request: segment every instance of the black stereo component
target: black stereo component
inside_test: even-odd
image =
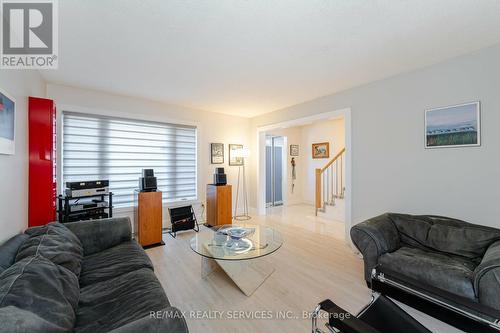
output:
[[[154,178],[154,170],[152,169],[143,169],[142,172],[143,177],[139,177],[139,185],[140,191],[147,192],[156,191],[157,189],[157,180],[155,176]]]
[[[227,179],[226,174],[214,174],[214,184],[217,185],[226,185],[227,183]]]
[[[85,220],[92,219],[106,218],[109,216],[106,212],[105,214],[104,208],[96,208],[98,209],[77,211],[73,213],[69,216],[68,217],[67,221],[69,222]]]
[[[139,183],[140,191],[145,191],[145,192],[158,190],[157,189],[157,181],[156,177],[141,177]]]
[[[107,202],[102,200],[93,200],[91,201],[85,201],[83,202],[79,201],[78,203],[70,205],[69,208],[71,213],[72,212],[81,211],[89,209],[106,208],[107,206]]]
[[[73,189],[66,188],[65,191],[66,196],[71,198],[75,198],[87,196],[106,195],[109,193],[109,187],[99,187],[95,188],[75,189]]]
[[[224,168],[215,168],[214,179],[214,184],[217,185],[226,185],[227,183],[227,177],[225,173],[224,172]]]
[[[66,182],[66,188],[72,190],[93,189],[98,188],[109,187],[109,180],[99,180],[97,181],[74,182]]]

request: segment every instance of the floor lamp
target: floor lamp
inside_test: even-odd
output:
[[[249,150],[244,148],[234,150],[234,155],[232,156],[242,159],[242,165],[239,166],[237,187],[235,208],[234,212],[233,219],[238,220],[247,220],[251,219],[248,212],[248,202],[246,185],[245,166],[245,160],[249,155]],[[237,215],[240,187],[240,178],[242,181],[242,186],[243,206],[244,204],[243,210],[243,214]]]

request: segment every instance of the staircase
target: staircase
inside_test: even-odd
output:
[[[322,168],[317,168],[315,171],[315,214],[318,215],[318,212],[325,212],[327,206],[335,206],[337,199],[343,199],[345,191],[344,176],[344,167],[345,147],[339,153]]]

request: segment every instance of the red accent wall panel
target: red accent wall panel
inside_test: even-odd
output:
[[[48,99],[29,97],[28,118],[29,140],[29,184],[28,223],[30,227],[35,226],[43,225],[56,220],[56,195],[57,191],[56,180],[56,111],[54,102]]]

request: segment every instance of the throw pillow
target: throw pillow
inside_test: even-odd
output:
[[[71,271],[79,277],[81,270],[81,265],[83,257],[83,248],[78,237],[62,224],[58,223],[51,223],[44,226],[29,229],[25,232],[30,236],[22,245],[19,249],[16,258],[16,262],[31,256],[40,255],[50,260],[56,264],[63,266]]]
[[[79,285],[78,278],[66,268],[58,265],[39,255],[20,260],[3,272],[0,276],[0,308],[13,307],[36,314],[30,319],[34,320],[38,317],[54,326],[59,330],[68,332],[72,331],[76,320],[75,313],[79,298]],[[7,320],[18,320],[16,315]],[[2,326],[6,324],[2,320]]]

